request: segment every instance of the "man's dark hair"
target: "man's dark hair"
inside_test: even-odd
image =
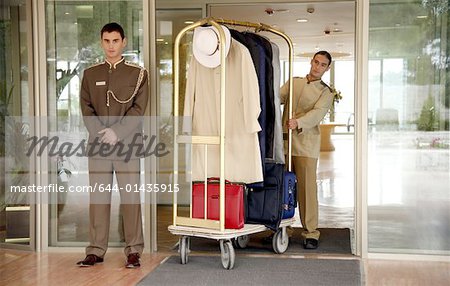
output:
[[[123,29],[121,25],[117,23],[113,22],[111,23],[109,23],[103,26],[100,33],[102,39],[102,37],[104,32],[108,32],[109,33],[113,32],[117,32],[121,35],[122,41],[125,37],[125,34]]]
[[[319,51],[315,53],[313,58],[315,58],[317,54],[318,55],[322,55],[327,57],[329,61],[328,67],[331,64],[332,60],[332,56],[327,51],[321,50],[323,51]]]

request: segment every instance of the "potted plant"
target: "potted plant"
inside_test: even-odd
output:
[[[57,182],[58,186],[63,186],[66,191],[66,192],[58,193],[57,202],[57,209],[58,215],[61,214],[65,206],[67,199],[67,192],[68,188],[69,184],[69,178],[71,177],[72,173],[69,169],[65,167],[64,162],[69,161],[58,155],[57,160]]]
[[[30,161],[27,156],[29,131],[28,125],[21,120],[11,116],[9,108],[11,100],[13,96],[13,85],[8,91],[6,82],[0,83],[0,147],[0,221],[1,241],[4,242],[6,238],[11,235],[20,234],[20,237],[26,237],[29,233],[29,209],[20,208],[20,210],[7,208],[11,206],[24,206],[28,207],[28,193],[24,192],[8,192],[8,186],[24,186],[29,184],[29,165]]]
[[[333,96],[333,102],[329,112],[329,116],[330,122],[334,122],[335,120],[335,105],[340,102],[340,101],[343,98],[340,91],[336,89],[333,85],[331,85],[331,89]]]

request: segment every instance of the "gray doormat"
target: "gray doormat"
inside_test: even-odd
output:
[[[347,228],[343,229],[333,228],[319,228],[321,235],[318,248],[314,250],[305,250],[302,245],[301,233],[303,229],[299,228],[294,228],[294,231],[290,238],[289,246],[285,253],[286,254],[305,254],[309,253],[344,254],[352,254],[351,247],[350,230]],[[256,253],[260,254],[273,252],[271,239],[268,239],[273,232],[268,231],[250,235],[250,240],[246,248],[242,249],[235,249],[237,254],[242,253],[248,254],[252,253]],[[219,242],[215,240],[196,237],[190,237],[190,247],[191,251],[204,251],[213,253],[220,252]],[[178,250],[178,245],[174,245],[174,250]]]
[[[178,256],[172,256],[140,281],[138,285],[215,285],[312,285],[316,286],[329,285],[343,285],[347,286],[356,285],[363,285],[362,280],[362,265],[359,260],[312,259],[278,258],[276,256],[272,258],[250,257],[236,257],[234,269],[230,270],[225,270],[222,266],[220,256],[189,256],[189,263],[182,265]]]

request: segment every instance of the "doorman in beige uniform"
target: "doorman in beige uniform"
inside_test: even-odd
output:
[[[319,51],[312,57],[310,72],[305,78],[293,78],[293,118],[288,118],[288,102],[289,86],[288,82],[283,85],[280,92],[281,103],[284,104],[283,123],[284,133],[287,133],[287,128],[292,129],[292,157],[293,169],[296,175],[298,181],[297,198],[299,204],[300,216],[304,231],[302,232],[303,242],[304,249],[314,249],[318,247],[320,232],[317,230],[318,226],[318,208],[316,175],[317,169],[317,164],[320,153],[320,133],[319,124],[330,108],[333,102],[333,95],[330,88],[321,80],[322,75],[330,68],[332,61],[331,55],[325,51]]]
[[[148,74],[144,68],[126,62],[122,56],[122,52],[127,43],[122,27],[116,23],[108,23],[101,29],[101,44],[104,51],[106,60],[85,70],[82,82],[80,96],[80,105],[86,127],[89,133],[88,157],[89,169],[89,179],[91,188],[89,213],[90,223],[90,243],[86,250],[86,258],[77,263],[81,266],[90,266],[103,261],[108,245],[111,193],[120,192],[125,242],[126,246],[124,252],[127,257],[126,268],[140,267],[139,259],[144,247],[140,200],[139,192],[132,191],[140,183],[139,179],[140,167],[139,152],[132,152],[132,147],[143,143],[142,122],[148,99]],[[117,184],[113,184],[113,176],[115,172]]]

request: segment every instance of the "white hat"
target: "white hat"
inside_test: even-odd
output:
[[[210,68],[214,68],[220,65],[220,36],[218,30],[213,26],[208,26],[206,27],[198,27],[194,29],[193,42],[193,53],[197,61],[204,66]],[[231,37],[230,32],[227,27],[220,25],[225,35],[225,56],[227,56],[230,48],[231,41]]]

